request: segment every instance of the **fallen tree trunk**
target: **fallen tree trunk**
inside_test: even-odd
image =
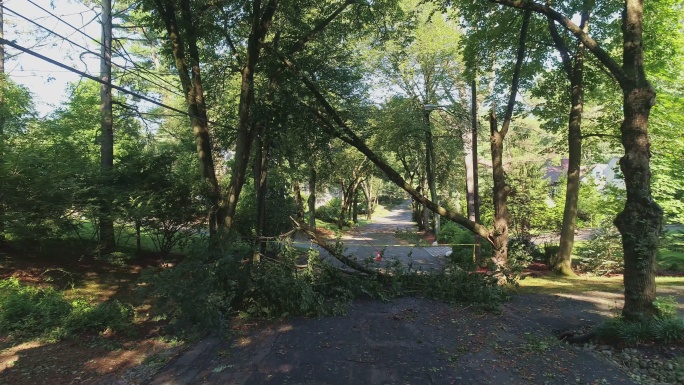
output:
[[[302,223],[291,217],[291,219],[294,223],[296,228],[306,234],[318,245],[325,250],[332,256],[345,265],[362,273],[377,277],[384,277],[384,274],[376,270],[367,268],[357,261],[352,257],[344,255],[341,250],[337,249],[336,247],[329,244],[320,236],[309,228],[306,224]]]

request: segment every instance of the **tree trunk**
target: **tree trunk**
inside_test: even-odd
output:
[[[292,186],[295,199],[295,201],[297,209],[297,217],[298,221],[303,221],[304,219],[304,208],[300,185],[299,182],[294,181]]]
[[[0,42],[0,111],[5,111],[4,104],[5,104],[4,91],[6,84],[6,77],[4,65],[5,59],[5,53],[4,44]],[[0,173],[0,177],[4,177],[5,135],[4,129],[5,123],[5,117],[4,113],[0,113]],[[6,239],[5,234],[5,203],[4,199],[0,198],[0,245],[4,243]],[[4,39],[4,9],[2,6],[4,1],[0,1],[0,38]],[[0,193],[1,198],[5,195]]]
[[[436,189],[436,180],[434,170],[434,154],[432,132],[429,117],[430,111],[424,111],[425,122],[427,126],[426,131],[426,169],[427,179],[430,195],[430,199],[437,204],[438,204]],[[439,221],[432,213],[428,211],[426,219],[426,232],[430,226],[429,218],[434,217],[432,228],[435,239],[438,235],[438,226]]]
[[[531,10],[525,10],[521,30],[514,71],[511,86],[511,90],[502,127],[498,130],[497,118],[492,110],[489,117],[490,123],[490,143],[492,160],[493,176],[494,233],[492,234],[494,243],[494,252],[493,261],[499,270],[506,267],[508,263],[507,245],[508,241],[508,226],[509,214],[507,208],[507,199],[510,193],[510,188],[505,181],[505,174],[503,166],[503,143],[509,129],[512,118],[516,97],[519,85],[520,74],[525,54],[525,46],[531,14]]]
[[[225,202],[222,198],[221,191],[215,171],[212,153],[212,148],[208,125],[208,118],[204,96],[196,34],[189,2],[185,0],[181,1],[181,14],[183,22],[184,32],[180,29],[176,14],[177,10],[173,0],[154,0],[158,13],[162,16],[167,32],[167,36],[171,44],[173,56],[185,97],[194,137],[202,174],[209,184],[208,198],[209,202],[209,231],[213,246],[217,245],[218,239],[224,232],[224,220],[226,213]],[[186,55],[184,36],[187,40],[189,55]]]
[[[493,225],[494,231],[492,235],[494,242],[494,253],[492,260],[499,270],[506,267],[508,262],[507,246],[508,246],[509,231],[508,226],[509,214],[507,208],[507,199],[510,192],[510,188],[505,181],[505,174],[503,166],[503,144],[504,134],[497,129],[498,122],[495,115],[492,110],[489,117],[490,125],[490,143],[492,160],[493,188],[494,221]]]
[[[260,56],[262,42],[270,28],[273,16],[278,6],[279,0],[270,0],[262,9],[260,1],[253,1],[251,32],[248,39],[247,46],[246,62],[241,71],[241,88],[238,109],[238,120],[235,150],[235,160],[227,193],[227,200],[225,213],[225,226],[228,231],[232,228],[235,212],[240,194],[245,181],[247,166],[249,162],[251,148],[254,137],[254,127],[250,124],[251,112],[251,107],[254,102],[254,72]]]
[[[135,219],[135,230],[136,250],[136,254],[140,254],[141,252],[141,228],[142,224],[140,219]]]
[[[309,184],[308,182],[309,190],[309,196],[307,200],[308,207],[309,211],[309,227],[312,231],[316,232],[316,219],[315,215],[316,207],[316,195],[317,173],[315,168],[315,164],[312,160],[309,166]]]
[[[353,193],[352,219],[353,223],[357,224],[358,222],[358,186]]]
[[[368,221],[372,220],[372,213],[375,208],[373,204],[374,203],[373,194],[371,188],[371,183],[367,180],[362,183],[362,188],[366,202],[366,218]]]
[[[256,152],[255,156],[254,177],[256,196],[256,234],[258,249],[258,253],[254,254],[253,262],[260,262],[260,255],[264,254],[266,250],[266,242],[263,237],[267,219],[266,204],[268,173],[268,158],[269,150],[268,142],[265,137],[266,133],[266,129],[261,127],[260,132],[257,136],[255,142]]]
[[[478,223],[480,222],[480,201],[479,194],[478,171],[478,139],[477,130],[478,126],[477,107],[477,87],[476,80],[473,80],[471,84],[471,112],[472,116],[471,131],[471,141],[470,139],[472,156],[472,186],[473,216],[472,221]],[[474,234],[474,239],[476,251],[476,260],[478,265],[480,265],[482,261],[481,252],[481,238],[478,234]]]
[[[643,2],[639,0],[626,0],[626,7],[623,13],[623,70],[630,80],[622,85],[624,98],[623,102],[624,120],[621,126],[621,140],[626,153],[620,160],[620,167],[625,179],[627,200],[624,209],[615,218],[614,223],[622,235],[625,266],[624,272],[625,300],[622,315],[629,320],[649,320],[658,314],[654,304],[656,297],[655,262],[659,241],[659,235],[662,229],[663,211],[652,197],[650,183],[651,174],[650,167],[650,143],[648,135],[648,122],[650,111],[655,102],[655,90],[647,80],[644,70],[643,43],[642,37],[643,27]]]
[[[100,249],[102,253],[109,253],[115,246],[115,235],[112,214],[112,207],[111,192],[107,191],[111,186],[113,167],[113,128],[111,78],[111,61],[112,27],[111,0],[103,0],[102,5],[102,41],[100,71],[100,78],[102,82],[100,86],[101,108],[100,163],[101,177],[103,190],[99,218]]]
[[[573,276],[571,257],[574,243],[579,192],[580,188],[580,173],[582,142],[582,136],[581,125],[583,109],[584,83],[584,60],[585,48],[583,43],[579,42],[574,57],[574,64],[572,68],[567,54],[563,55],[566,69],[570,78],[571,102],[571,110],[569,116],[568,136],[569,156],[567,175],[566,196],[558,255],[552,267],[553,271],[560,275],[567,276]],[[561,39],[555,31],[555,24],[553,24],[552,33],[561,54],[565,49]],[[582,15],[581,26],[584,31],[588,31],[588,12],[584,11]]]

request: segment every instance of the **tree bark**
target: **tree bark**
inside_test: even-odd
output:
[[[101,178],[103,188],[99,219],[100,250],[103,254],[109,252],[115,247],[115,235],[112,214],[112,207],[111,194],[108,190],[111,186],[113,167],[113,126],[112,103],[111,70],[112,26],[111,0],[103,0],[102,5],[102,41],[100,71],[100,78],[101,82],[100,88],[101,106],[100,163]]]
[[[6,85],[5,62],[5,51],[4,44],[0,42],[0,111],[4,111],[5,98],[4,95],[4,89]],[[4,177],[5,147],[5,132],[4,127],[6,118],[4,113],[0,113],[0,172],[0,176]],[[5,232],[5,213],[6,211],[4,199],[0,198],[0,246],[6,241]],[[0,0],[0,39],[4,39],[4,8],[1,6],[4,4],[4,0]],[[1,198],[5,194],[0,194]]]
[[[473,80],[471,84],[471,112],[472,116],[471,129],[471,137],[472,167],[472,188],[473,216],[472,221],[478,223],[480,222],[480,206],[478,174],[478,137],[477,133],[478,125],[477,108],[478,110],[477,97],[477,85],[476,80]],[[476,258],[478,265],[482,263],[481,250],[481,240],[479,235],[475,233],[474,238],[476,250]]]
[[[577,48],[573,56],[573,63],[567,48],[556,28],[554,20],[548,19],[550,33],[562,60],[563,68],[570,81],[571,107],[569,115],[568,135],[569,157],[567,174],[566,195],[560,239],[559,251],[556,259],[551,267],[558,275],[570,276],[574,275],[571,258],[575,234],[578,200],[580,185],[580,172],[582,141],[581,123],[583,110],[584,82],[584,60],[585,48],[582,42],[577,42]],[[588,25],[589,13],[585,8],[582,13],[580,26],[584,32],[588,32]]]
[[[625,179],[627,199],[624,209],[615,218],[614,223],[622,235],[625,266],[624,272],[625,300],[622,315],[629,320],[646,320],[658,315],[654,304],[656,297],[655,270],[656,265],[655,261],[663,219],[663,210],[652,198],[650,183],[651,174],[650,167],[650,143],[648,133],[648,122],[650,111],[655,102],[655,90],[645,76],[642,33],[643,29],[643,2],[639,0],[626,0],[626,6],[623,12],[623,70],[631,81],[622,87],[624,98],[623,102],[624,120],[621,126],[621,140],[626,153],[620,160],[620,167]]]
[[[209,134],[207,110],[204,96],[196,34],[188,0],[181,0],[181,15],[185,29],[184,34],[179,26],[176,14],[177,10],[173,1],[169,0],[155,0],[155,5],[159,14],[164,20],[168,38],[171,44],[173,56],[185,97],[197,150],[202,175],[207,181],[209,185],[208,197],[209,203],[209,227],[212,244],[216,245],[222,233],[224,233],[225,203],[222,198],[221,191],[216,175],[212,153],[211,139]],[[186,55],[184,36],[187,40],[189,55]]]
[[[225,223],[226,230],[230,230],[234,222],[234,216],[240,194],[245,181],[247,166],[249,162],[251,148],[255,134],[253,127],[250,123],[252,105],[254,101],[254,72],[260,56],[262,42],[270,28],[273,16],[279,4],[279,0],[270,0],[262,9],[260,0],[254,0],[252,10],[252,25],[247,44],[246,62],[241,71],[241,88],[238,109],[238,122],[235,149],[235,159],[227,192]]]
[[[268,188],[268,170],[269,148],[268,141],[266,137],[266,127],[259,127],[260,131],[256,137],[255,143],[256,151],[254,159],[254,178],[256,197],[256,239],[258,253],[254,254],[253,262],[259,263],[260,259],[260,255],[264,254],[266,250],[266,242],[263,238],[267,222],[266,199]]]
[[[308,207],[309,211],[309,228],[315,232],[316,228],[316,219],[315,215],[316,207],[316,193],[317,177],[317,173],[315,167],[315,163],[311,159],[309,167],[309,180],[308,184],[309,190],[309,196],[307,200]]]
[[[647,80],[644,68],[643,36],[643,0],[625,0],[622,16],[623,52],[622,67],[590,36],[568,18],[546,5],[536,3],[532,1],[522,2],[514,0],[487,0],[510,7],[532,10],[553,19],[575,35],[585,46],[606,68],[614,77],[623,91],[623,108],[624,120],[620,128],[625,155],[620,159],[620,168],[624,175],[627,197],[624,209],[615,218],[614,223],[622,236],[625,266],[624,280],[625,290],[625,301],[622,314],[628,320],[644,320],[651,319],[658,313],[653,303],[655,299],[655,260],[663,218],[663,210],[653,199],[650,186],[650,142],[648,134],[648,121],[651,109],[655,102],[655,89]]]
[[[508,262],[507,246],[508,246],[509,231],[508,227],[509,215],[507,208],[507,198],[510,193],[510,188],[505,181],[505,174],[503,166],[503,141],[505,134],[498,130],[498,124],[497,119],[493,111],[489,115],[490,129],[490,144],[492,160],[493,188],[494,221],[493,225],[494,253],[492,260],[499,270],[506,267]]]
[[[516,59],[509,98],[502,127],[498,130],[498,123],[494,111],[490,111],[490,144],[492,160],[494,220],[494,252],[493,261],[499,270],[506,267],[508,263],[508,247],[509,228],[508,224],[509,218],[507,207],[507,199],[511,190],[505,181],[505,174],[503,166],[503,144],[511,123],[516,98],[518,90],[521,70],[525,54],[525,47],[531,12],[527,9],[524,13]]]

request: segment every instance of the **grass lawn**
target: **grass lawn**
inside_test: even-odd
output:
[[[536,278],[529,277],[521,281],[517,292],[522,293],[545,293],[549,294],[560,293],[574,293],[592,291],[605,291],[622,292],[624,288],[622,275],[612,276],[613,277],[597,276],[589,276],[567,277],[548,276]],[[659,289],[663,289],[667,291],[677,290],[684,293],[684,277],[656,277],[656,284]]]

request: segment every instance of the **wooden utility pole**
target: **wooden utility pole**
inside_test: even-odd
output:
[[[5,56],[4,44],[0,42],[0,173],[4,173],[4,158],[5,154],[4,147],[5,143],[4,132],[5,119],[4,112],[4,91],[6,82],[4,66]],[[0,202],[0,244],[4,243],[5,239],[5,203],[3,198]],[[3,11],[4,1],[0,0],[0,38],[4,39],[4,24]],[[0,197],[4,195],[1,193]]]
[[[111,5],[111,0],[102,0],[102,31],[100,73],[101,85],[100,89],[101,103],[101,128],[100,143],[102,188],[106,190],[111,187],[111,174],[113,170],[113,127],[112,104],[111,71],[112,26]],[[112,215],[111,214],[111,194],[107,191],[102,191],[102,198],[99,222],[100,246],[102,252],[109,252],[114,246],[115,240]]]
[[[469,214],[469,219],[477,223],[480,223],[480,209],[478,179],[478,164],[477,135],[478,120],[477,115],[477,82],[474,78],[471,84],[471,104],[472,118],[471,133],[472,167],[471,166],[472,190],[468,185],[468,193],[472,195],[472,218]],[[481,240],[479,235],[475,234],[474,238],[476,246],[476,253],[478,262],[480,261],[481,255]]]

